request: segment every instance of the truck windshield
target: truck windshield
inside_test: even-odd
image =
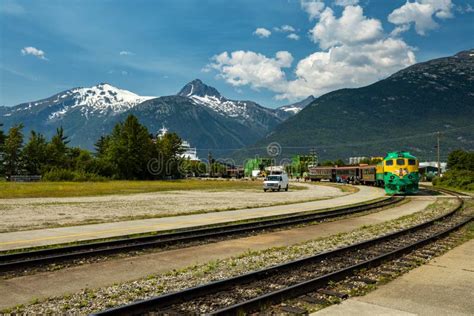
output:
[[[267,179],[269,181],[280,181],[281,177],[279,176],[268,176]]]

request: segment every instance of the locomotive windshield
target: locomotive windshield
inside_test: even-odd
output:
[[[414,159],[409,159],[408,162],[409,165],[416,165],[416,160]]]
[[[386,162],[386,166],[392,166],[393,164],[393,160],[387,160]]]
[[[403,159],[397,159],[396,161],[398,166],[399,165],[400,166],[405,165],[405,160]]]

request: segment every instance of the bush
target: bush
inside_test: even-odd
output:
[[[43,174],[42,181],[73,181],[77,182],[94,181],[105,181],[109,179],[98,175],[94,173],[90,173],[82,171],[73,171],[65,169],[54,169]]]
[[[443,177],[437,177],[433,179],[433,185],[438,186],[446,186],[460,189],[468,191],[474,191],[474,171],[466,170],[450,170],[443,174]]]

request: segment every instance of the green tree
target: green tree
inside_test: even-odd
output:
[[[321,166],[334,166],[334,162],[329,160],[325,160],[327,161],[323,161],[321,164]]]
[[[334,164],[338,166],[345,166],[345,164],[343,160],[341,159],[339,159],[335,161],[334,160]]]
[[[24,166],[29,175],[37,175],[41,174],[43,168],[46,164],[48,160],[47,152],[47,148],[48,144],[45,138],[42,134],[31,131],[30,137],[28,142],[23,149],[22,154],[24,161]]]
[[[124,122],[118,123],[114,128],[109,140],[106,152],[107,159],[116,167],[118,177],[124,179],[145,179],[153,177],[147,168],[150,160],[156,155],[155,147],[146,127],[140,124],[137,118],[133,115],[129,115]]]
[[[470,152],[461,150],[455,150],[449,154],[447,162],[447,168],[451,170],[467,170],[474,171],[474,152]]]
[[[182,176],[178,167],[182,161],[181,154],[184,152],[182,148],[182,139],[175,133],[167,133],[156,140],[156,147],[160,163],[162,164],[161,172],[158,176],[162,178],[165,177],[172,177],[177,178]]]
[[[4,146],[6,137],[3,131],[3,129],[0,129],[0,177],[1,176],[5,175],[4,174],[3,155],[4,157]],[[0,128],[3,126],[2,122],[1,124],[0,122]]]
[[[108,135],[104,136],[101,136],[94,145],[95,149],[95,155],[98,157],[104,157],[105,155],[110,142],[110,136]]]
[[[47,147],[48,163],[50,168],[70,168],[70,161],[67,154],[69,149],[67,145],[69,142],[68,137],[64,135],[64,131],[63,127],[58,127],[55,134],[52,138],[50,143],[48,143]]]
[[[15,125],[9,129],[4,145],[4,149],[3,162],[5,170],[5,174],[8,176],[19,174],[21,170],[21,152],[23,144],[23,132],[22,134],[23,124],[18,124],[20,125]]]

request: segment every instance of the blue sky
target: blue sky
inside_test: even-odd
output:
[[[0,0],[0,105],[13,105],[46,97],[73,87],[94,85],[103,81],[141,95],[168,95],[176,93],[186,83],[198,77],[230,99],[249,99],[270,107],[287,104],[310,94],[319,95],[338,88],[362,86],[371,83],[413,63],[448,55],[474,47],[474,0],[411,0],[408,4],[403,0],[266,0],[203,1],[199,0],[153,1],[149,0],[92,0],[74,1],[38,0],[34,1]]]

